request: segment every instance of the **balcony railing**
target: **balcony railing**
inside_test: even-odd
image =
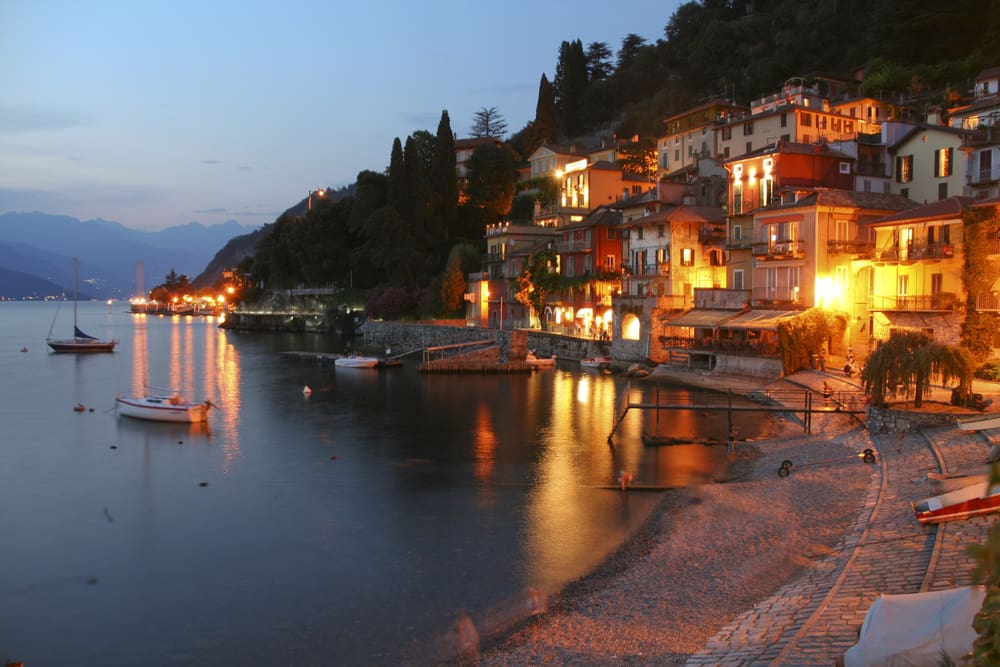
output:
[[[622,286],[623,292],[613,298],[613,304],[627,306],[639,306],[664,311],[677,310],[677,311],[689,309],[694,306],[692,297],[686,297],[682,295],[663,295],[655,296],[646,294],[638,295],[634,293],[638,285],[631,285],[627,282]],[[626,287],[632,287],[632,293],[626,292]]]
[[[855,255],[859,257],[871,257],[873,250],[872,244],[861,241],[853,241],[829,240],[827,244],[829,254],[846,254]]]
[[[874,295],[869,298],[869,310],[882,312],[887,311],[908,311],[912,312],[925,311],[943,311],[950,312],[955,310],[959,304],[957,296],[953,293],[942,293],[927,295],[908,295],[882,296]]]
[[[780,241],[752,243],[752,254],[755,258],[762,259],[792,259],[804,257],[805,241],[797,240],[778,240]]]
[[[800,291],[798,287],[785,287],[769,288],[765,286],[763,287],[757,287],[752,290],[753,304],[801,305],[801,300]]]
[[[858,161],[856,165],[856,172],[859,176],[888,177],[887,165],[885,163],[877,162]]]
[[[699,228],[699,242],[706,244],[720,244],[726,242],[726,232],[724,228],[718,226],[706,225]]]
[[[699,338],[691,337],[660,335],[659,340],[663,349],[686,349],[698,351],[706,351],[736,354],[743,356],[778,357],[780,350],[777,342],[768,341],[763,342],[758,339],[726,338],[717,339],[710,337],[703,337]]]
[[[995,183],[1000,175],[1000,169],[996,170],[989,167],[976,170],[974,169],[969,172],[969,180],[971,185],[989,185]]]
[[[880,252],[878,258],[882,261],[908,261],[926,259],[933,259],[950,258],[954,256],[954,245],[949,243],[934,243],[930,244],[914,244],[907,246],[892,246]]]
[[[976,300],[976,307],[977,311],[990,312],[995,312],[1000,311],[1000,295],[996,294],[988,294],[984,295],[977,295]]]
[[[582,240],[574,240],[570,241],[558,241],[554,244],[556,251],[560,253],[569,252],[580,252],[590,249],[587,243]]]

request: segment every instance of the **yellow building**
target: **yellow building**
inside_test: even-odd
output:
[[[883,341],[896,329],[918,329],[931,333],[936,340],[951,345],[959,345],[964,314],[965,290],[962,279],[963,253],[963,216],[972,200],[961,197],[951,197],[883,218],[873,224],[875,249],[872,265],[871,291],[869,301],[871,337]]]

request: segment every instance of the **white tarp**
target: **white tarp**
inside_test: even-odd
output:
[[[982,586],[969,586],[960,588],[913,594],[891,595],[882,594],[870,606],[862,626],[858,642],[844,654],[844,667],[875,667],[934,666],[940,664],[942,655],[948,655],[957,665],[959,658],[971,652],[977,635],[971,624],[982,605],[985,593]]]

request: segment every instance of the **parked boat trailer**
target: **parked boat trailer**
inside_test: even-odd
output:
[[[799,467],[824,464],[831,462],[855,458],[862,458],[863,462],[873,464],[876,460],[875,451],[870,448],[866,448],[860,453],[812,462],[799,464]],[[787,477],[790,473],[793,466],[793,462],[787,459],[782,462],[781,466],[778,470],[779,477]]]

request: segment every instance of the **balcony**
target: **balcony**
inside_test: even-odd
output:
[[[699,230],[699,242],[703,244],[723,244],[726,240],[726,232],[725,227],[713,225],[703,225]]]
[[[993,294],[977,295],[976,298],[976,310],[982,312],[1000,312],[1000,294],[994,293]]]
[[[974,186],[977,185],[991,185],[997,182],[1000,177],[1000,169],[995,170],[990,167],[975,169],[970,170],[969,177],[969,184]]]
[[[878,254],[877,260],[892,262],[897,261],[901,262],[921,260],[950,258],[954,256],[954,245],[949,243],[913,244],[904,247],[892,246]]]
[[[880,162],[873,162],[859,161],[856,165],[856,174],[860,176],[881,177],[888,177],[887,164]]]
[[[872,244],[861,241],[852,241],[830,240],[827,243],[828,253],[833,255],[842,254],[852,255],[858,258],[871,258],[873,254],[873,248]]]
[[[941,292],[936,294],[924,295],[908,295],[882,296],[874,295],[869,298],[869,310],[879,312],[894,311],[915,312],[935,312],[939,311],[952,312],[958,308],[959,302],[956,294],[952,293]]]
[[[801,259],[805,256],[804,250],[805,248],[804,241],[798,240],[781,240],[777,241],[752,243],[752,254],[755,259],[768,260]]]
[[[753,304],[758,305],[771,304],[775,305],[796,306],[801,305],[800,287],[759,287],[752,290]]]
[[[664,311],[676,311],[685,310],[693,307],[692,298],[681,295],[664,295],[656,296],[646,294],[642,295],[628,294],[624,290],[631,285],[623,284],[623,294],[614,295],[613,302],[616,306],[625,306],[640,307]],[[632,286],[633,291],[640,285]]]
[[[556,241],[554,245],[555,249],[558,253],[579,252],[589,251],[590,249],[589,245],[583,240],[572,240],[568,241]]]

